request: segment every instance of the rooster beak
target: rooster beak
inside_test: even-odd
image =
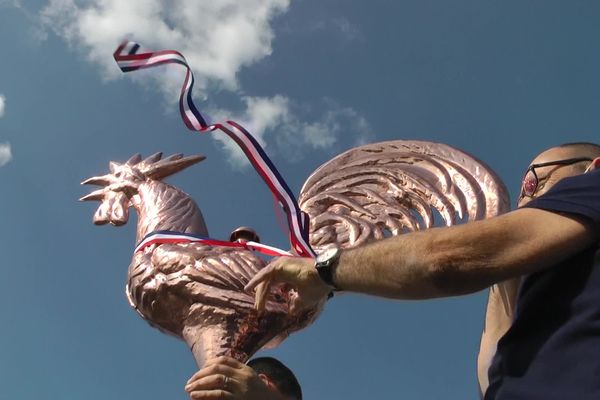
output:
[[[83,185],[92,185],[107,186],[111,184],[112,180],[110,175],[105,175],[103,176],[91,177],[80,183]]]
[[[102,190],[97,190],[93,192],[92,192],[87,195],[80,198],[79,201],[100,201],[104,199],[104,191]]]

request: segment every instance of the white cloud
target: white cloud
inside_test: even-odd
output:
[[[12,156],[11,147],[9,143],[0,143],[0,167],[4,166],[5,165],[12,160]]]
[[[0,94],[0,117],[3,117],[5,112],[5,109],[6,99],[4,95]]]
[[[204,89],[211,81],[230,90],[238,87],[236,76],[241,68],[252,64],[271,54],[274,35],[270,25],[271,18],[288,10],[290,0],[221,0],[217,1],[159,0],[52,0],[40,13],[44,25],[84,52],[91,61],[99,65],[107,77],[115,77],[121,74],[112,58],[112,54],[117,45],[126,38],[133,39],[150,49],[177,49],[184,54],[194,71],[198,89]]]
[[[357,128],[368,128],[363,118],[350,108],[343,108],[330,101],[325,102],[325,112],[306,123],[300,116],[307,117],[294,102],[285,96],[257,97],[243,95],[237,77],[240,70],[257,62],[271,54],[274,34],[271,24],[274,17],[287,11],[291,0],[206,0],[202,1],[174,0],[52,0],[40,13],[42,26],[52,30],[79,51],[85,54],[88,60],[100,68],[106,79],[123,76],[112,57],[115,47],[124,39],[136,40],[149,49],[176,49],[182,52],[193,70],[196,83],[194,96],[204,96],[221,88],[239,94],[246,110],[235,112],[219,109],[209,110],[213,121],[232,119],[242,123],[265,147],[269,143],[270,153],[279,151],[297,160],[303,153],[303,149],[325,149],[335,144],[343,129],[358,133]],[[183,68],[159,68],[128,75],[138,82],[155,82],[171,103],[177,99],[183,78]],[[234,165],[247,165],[245,158],[230,139],[216,133],[214,137],[220,140]],[[345,18],[334,21],[336,29],[348,36],[356,36],[356,31]]]

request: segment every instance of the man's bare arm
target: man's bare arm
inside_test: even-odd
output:
[[[479,291],[496,283],[534,272],[561,261],[591,245],[597,239],[594,231],[584,222],[576,218],[542,210],[525,208],[514,211],[495,218],[447,228],[436,228],[377,241],[361,247],[344,251],[334,272],[334,282],[344,290],[397,299],[421,299],[459,295]],[[297,258],[280,258],[261,271],[248,285],[248,290],[257,287],[257,308],[262,306],[268,285],[280,282],[286,282],[296,286],[300,294],[298,307],[302,308],[317,301],[330,290],[319,278],[314,268],[312,260]]]
[[[495,218],[447,228],[437,228],[377,241],[362,247],[343,252],[339,264],[334,273],[334,281],[345,290],[393,298],[416,299],[451,296],[475,292],[499,282],[534,272],[561,261],[591,245],[596,240],[594,231],[581,221],[572,217],[541,210],[525,208]]]

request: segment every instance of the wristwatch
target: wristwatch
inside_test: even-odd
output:
[[[315,264],[315,267],[321,279],[336,292],[341,290],[333,281],[333,269],[337,266],[342,251],[338,248],[329,248],[322,253],[317,256]]]

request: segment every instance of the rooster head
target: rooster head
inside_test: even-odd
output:
[[[129,209],[133,204],[134,198],[138,194],[140,185],[150,180],[159,181],[205,159],[204,156],[194,155],[185,157],[181,154],[175,154],[163,159],[161,153],[156,153],[143,160],[140,154],[136,154],[124,163],[110,162],[110,173],[105,175],[92,177],[85,180],[81,184],[99,185],[100,189],[96,190],[81,198],[80,201],[100,201],[100,205],[95,214],[93,220],[96,225],[103,225],[109,223],[116,226],[124,225],[128,221]]]

